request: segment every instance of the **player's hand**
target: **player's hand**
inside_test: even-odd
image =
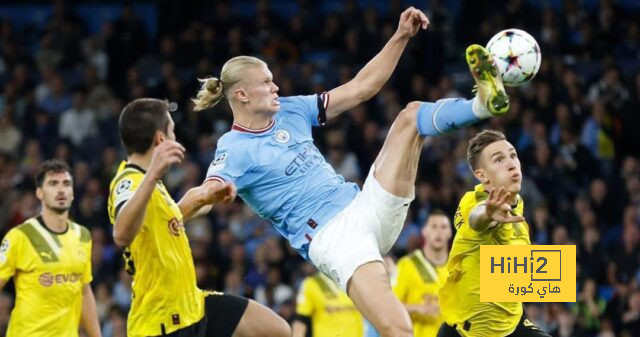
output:
[[[169,140],[165,140],[157,146],[154,149],[148,172],[151,174],[154,179],[158,180],[162,178],[167,171],[172,165],[179,164],[184,160],[185,149],[182,145],[175,141]]]
[[[512,223],[524,221],[524,217],[511,214],[512,209],[508,202],[511,200],[512,194],[504,189],[504,187],[500,187],[499,189],[492,189],[489,194],[489,197],[485,204],[485,212],[487,217],[491,220],[500,223]]]
[[[423,298],[423,303],[419,304],[415,306],[413,311],[420,315],[427,316],[437,316],[440,314],[440,310],[438,300],[434,295],[426,294]]]
[[[219,182],[215,182],[207,185],[207,204],[221,203],[228,204],[232,202],[235,198],[237,194],[236,188],[234,184],[227,182],[223,183]]]
[[[426,15],[421,11],[413,7],[410,7],[401,14],[398,26],[397,32],[401,37],[410,38],[416,35],[420,28],[426,30],[430,22]]]

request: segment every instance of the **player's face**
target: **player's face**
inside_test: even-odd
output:
[[[44,179],[42,186],[37,188],[36,195],[43,205],[45,207],[59,213],[63,213],[69,209],[74,198],[72,177],[71,177],[70,173],[65,171],[66,172],[54,172],[46,173]]]
[[[476,176],[486,187],[495,188],[504,187],[506,191],[513,193],[519,193],[521,188],[522,176],[521,169],[521,165],[515,149],[507,140],[502,140],[491,143],[484,148],[480,156],[480,167],[474,172]]]
[[[247,68],[246,81],[243,85],[246,92],[246,102],[251,110],[260,113],[264,113],[265,112],[274,114],[279,110],[280,104],[278,100],[278,93],[279,88],[273,81],[273,76],[269,69],[263,65]]]
[[[427,245],[437,250],[446,249],[448,245],[448,242],[452,235],[451,227],[450,222],[447,216],[443,215],[433,215],[428,218],[426,225],[423,228],[423,235],[426,241]]]

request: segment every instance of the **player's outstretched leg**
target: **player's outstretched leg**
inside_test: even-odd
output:
[[[269,309],[261,304],[250,299],[247,307],[238,324],[233,334],[233,337],[291,337],[291,330],[289,325],[285,320]]]
[[[498,71],[489,53],[482,46],[474,45],[468,48],[466,56],[469,67],[477,87],[477,95],[473,100],[460,99],[443,99],[434,103],[426,102],[411,102],[399,114],[392,125],[382,148],[375,162],[374,178],[385,191],[402,198],[413,198],[414,187],[419,159],[425,137],[448,133],[486,118],[505,114],[508,110],[509,102]],[[412,336],[412,331],[409,317],[403,306],[392,293],[387,272],[382,262],[371,262],[358,267],[350,279],[347,287],[348,293],[358,308],[383,336]],[[395,223],[384,223],[385,226],[403,226],[404,219]],[[382,233],[395,233],[394,228],[382,229]]]
[[[429,102],[411,102],[399,113],[390,129],[382,149],[376,159],[374,176],[384,189],[397,196],[404,197],[412,196],[420,153],[422,149],[424,138],[428,136],[436,136],[452,132],[492,116],[500,116],[505,114],[509,107],[509,100],[505,90],[498,70],[490,54],[484,47],[477,45],[471,45],[466,52],[466,59],[471,73],[476,83],[476,95],[471,101],[463,98],[452,98],[439,100],[433,103]]]
[[[381,261],[373,261],[358,267],[351,278],[347,286],[348,294],[358,309],[371,323],[382,337],[404,337],[413,336],[413,330],[410,318],[405,308],[395,296],[392,290],[387,270]]]

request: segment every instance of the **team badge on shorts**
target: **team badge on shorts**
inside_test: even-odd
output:
[[[339,285],[340,285],[340,277],[339,279],[338,273],[336,269],[332,269],[334,270],[331,270],[331,277],[334,281],[335,282]]]
[[[279,130],[275,132],[275,140],[281,143],[287,143],[290,139],[290,134],[285,130]]]

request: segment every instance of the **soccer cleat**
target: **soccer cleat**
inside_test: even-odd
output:
[[[503,115],[507,113],[509,108],[509,98],[504,88],[502,79],[490,53],[483,47],[474,43],[466,49],[466,59],[473,77],[476,82],[477,95],[480,100],[487,108],[492,115],[497,116]]]

